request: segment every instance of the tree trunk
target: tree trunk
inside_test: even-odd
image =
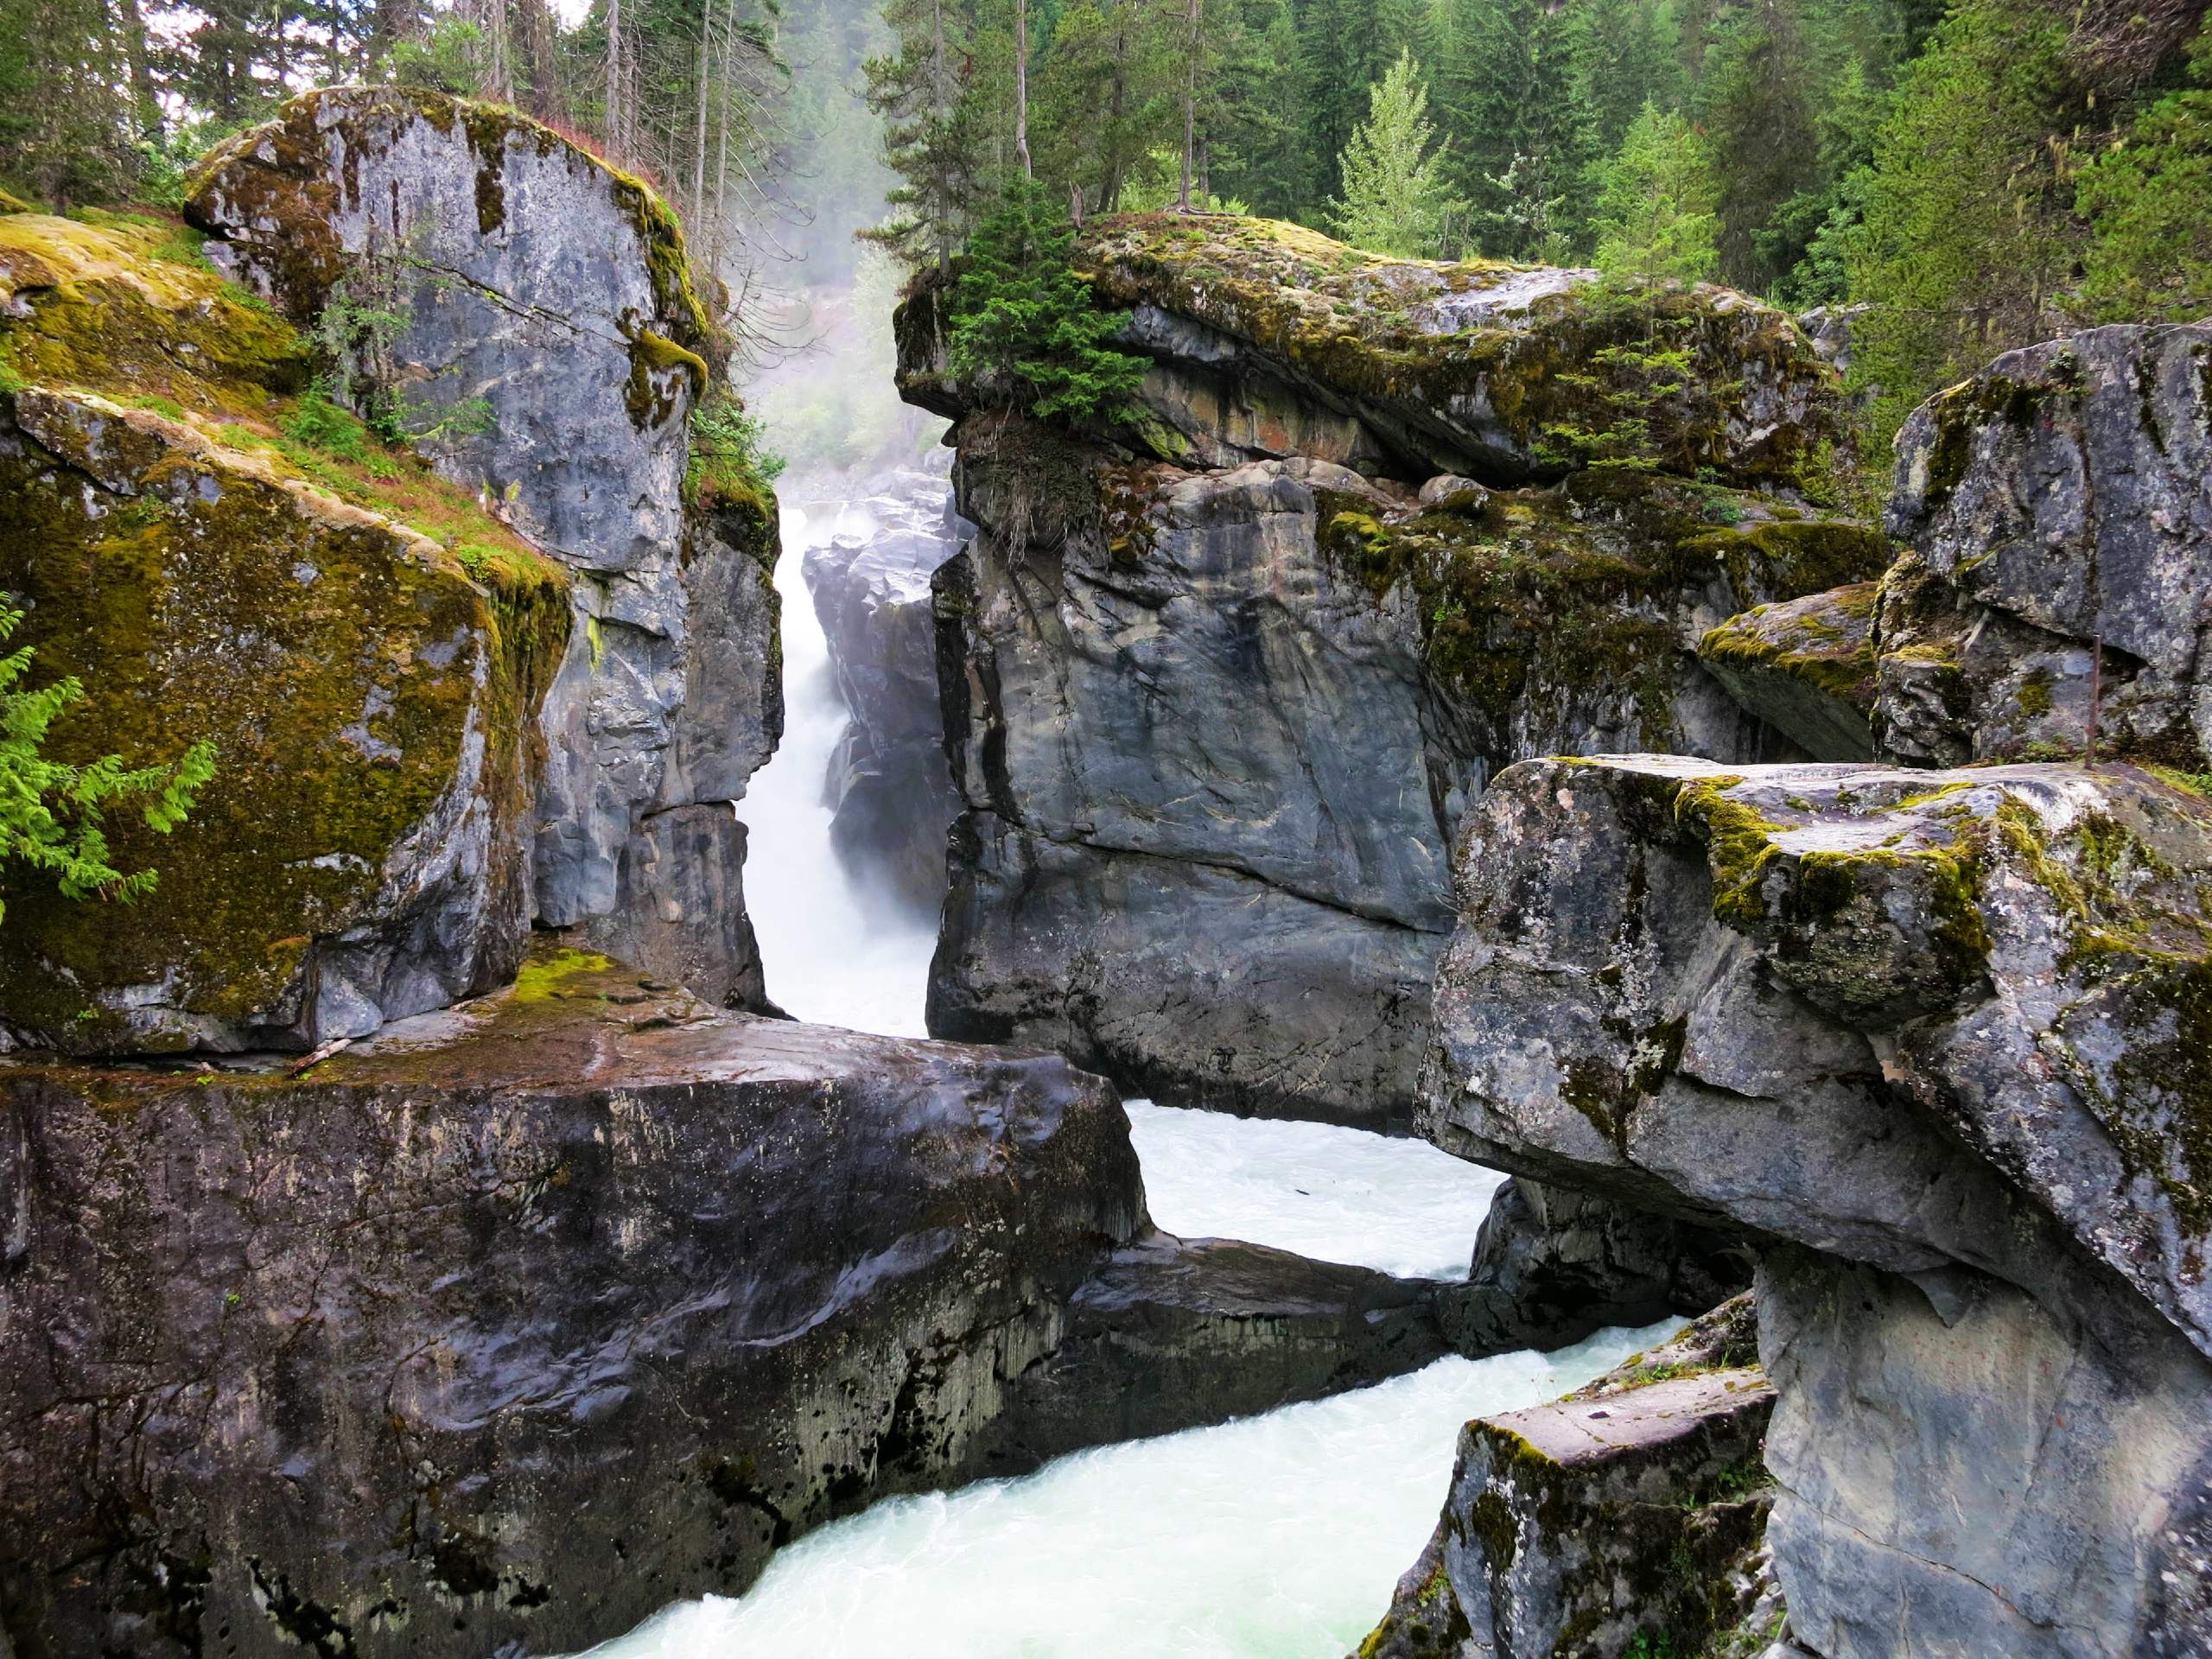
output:
[[[623,85],[623,70],[621,48],[621,0],[607,0],[607,39],[606,109],[604,119],[605,136],[610,155],[618,156],[621,153],[620,132]]]
[[[713,77],[714,60],[712,54],[714,0],[704,0],[696,62],[697,90],[690,210],[696,219],[702,217],[704,209],[709,82]]]
[[[944,130],[949,124],[950,104],[946,95],[946,50],[944,19],[944,0],[932,0],[932,57],[931,106],[938,123],[937,145],[939,151],[933,168],[936,219],[935,237],[938,268],[940,276],[949,274],[952,209],[949,159],[941,153],[945,141]]]
[[[1028,49],[1027,22],[1027,0],[1015,0],[1015,112],[1014,148],[1024,177],[1034,177],[1027,139],[1027,83]]]
[[[1184,138],[1178,209],[1185,215],[1192,211],[1192,189],[1195,148],[1195,106],[1199,67],[1201,0],[1189,0],[1187,15],[1186,67],[1184,104]]]

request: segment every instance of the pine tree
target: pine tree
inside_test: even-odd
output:
[[[1129,417],[1131,400],[1146,372],[1147,359],[1115,350],[1109,342],[1128,321],[1126,314],[1102,312],[1070,264],[1074,231],[1056,191],[1039,180],[1018,177],[1010,181],[1000,206],[976,226],[952,296],[949,359],[953,372],[974,383],[983,395],[1042,418]]]
[[[1564,14],[1554,14],[1542,0],[1457,0],[1451,18],[1443,103],[1455,113],[1447,134],[1457,165],[1456,188],[1470,203],[1481,251],[1494,257],[1557,259],[1567,256],[1584,232],[1582,177],[1593,157],[1593,121],[1578,88],[1572,37]]]
[[[1600,156],[1610,156],[1618,149],[1640,111],[1648,103],[1662,109],[1680,108],[1688,91],[1682,65],[1680,27],[1672,0],[1584,0],[1567,10],[1568,47],[1577,97],[1590,113],[1592,146]]]
[[[1306,176],[1304,193],[1309,212],[1318,215],[1343,185],[1338,163],[1370,107],[1370,89],[1387,73],[1390,60],[1383,54],[1382,29],[1373,0],[1307,0],[1301,18],[1300,100],[1305,111]]]
[[[1820,149],[1808,86],[1813,79],[1808,48],[1795,0],[1759,0],[1726,20],[1709,47],[1694,105],[1711,143],[1719,194],[1721,268],[1727,282],[1762,294],[1777,283],[1796,264],[1812,226],[1802,226],[1800,235],[1784,239],[1772,234],[1777,213],[1800,194],[1817,190],[1821,181]]]
[[[1872,308],[1853,332],[1853,381],[1879,393],[1869,409],[1872,436],[1884,442],[1919,401],[2005,350],[2044,338],[2061,323],[2053,301],[2075,257],[2075,238],[2045,137],[2063,99],[2063,27],[2035,0],[1961,0],[1903,79],[1894,113],[1876,141],[1874,162],[1860,183],[1865,217],[1842,238],[1851,297]]]
[[[1344,195],[1331,203],[1331,218],[1339,234],[1356,245],[1373,251],[1416,257],[1438,255],[1465,207],[1446,184],[1446,152],[1433,143],[1433,129],[1427,116],[1427,93],[1413,58],[1404,54],[1371,91],[1369,118],[1354,133],[1339,162]]]
[[[899,42],[897,52],[868,60],[863,67],[868,105],[882,119],[885,162],[902,181],[886,195],[893,217],[863,236],[913,266],[934,264],[944,271],[961,244],[982,193],[985,163],[964,17],[955,0],[894,0],[884,11]]]
[[[1597,265],[1607,276],[1643,283],[1696,282],[1710,277],[1716,262],[1718,223],[1710,166],[1700,137],[1681,114],[1648,102],[1629,130],[1618,155],[1600,171],[1595,217]]]

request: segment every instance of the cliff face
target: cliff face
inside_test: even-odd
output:
[[[1703,660],[1745,705],[1821,760],[1883,758],[1916,766],[2078,757],[2094,746],[2194,772],[2212,765],[2204,664],[2212,576],[2212,500],[2202,487],[2212,453],[2205,365],[2212,361],[2212,327],[2106,327],[2010,353],[1916,410],[1902,430],[1887,524],[1903,554],[1881,580],[1734,619],[1702,642]]]
[[[533,723],[569,639],[568,573],[404,451],[369,466],[297,439],[309,353],[296,332],[226,286],[168,226],[121,219],[79,223],[22,213],[0,218],[0,585],[28,614],[16,642],[35,648],[38,683],[76,674],[89,690],[54,728],[54,753],[80,762],[114,752],[139,765],[168,760],[201,739],[215,744],[219,779],[188,824],[164,836],[126,819],[112,827],[118,868],[160,869],[157,889],[129,906],[62,899],[48,879],[11,881],[0,947],[0,1015],[12,1040],[81,1052],[313,1046],[487,989],[512,974],[528,931],[531,798],[544,750]]]
[[[575,621],[542,714],[550,760],[538,779],[531,881],[534,917],[737,1007],[760,1004],[764,987],[741,891],[744,832],[731,809],[780,734],[773,512],[754,503],[709,511],[686,494],[689,421],[715,349],[674,219],[646,188],[522,117],[428,93],[341,88],[304,97],[210,157],[188,207],[218,264],[276,303],[340,359],[357,396],[375,399],[446,477],[473,494],[569,574]]]
[[[1754,759],[1777,741],[1697,665],[1688,647],[1734,612],[1876,573],[1879,538],[1821,514],[1799,487],[1832,447],[1833,379],[1784,317],[1718,289],[1669,298],[1669,319],[1719,391],[1675,424],[1660,467],[1597,464],[1560,429],[1612,431],[1615,404],[1575,385],[1633,320],[1585,299],[1583,273],[1435,267],[1376,259],[1287,226],[1169,219],[1106,222],[1078,251],[1103,296],[1133,308],[1128,343],[1151,359],[1139,427],[1073,435],[988,408],[944,372],[938,290],[925,287],[901,312],[901,387],[911,399],[956,417],[960,504],[979,534],[938,575],[939,678],[963,816],[930,995],[933,1032],[1049,1045],[1147,1093],[1241,1110],[1402,1124],[1410,1109],[1432,969],[1449,925],[1450,828],[1491,772],[1527,753],[1638,747]]]
[[[2212,803],[2132,770],[2021,766],[1937,774],[1854,766],[1718,768],[1702,762],[1617,757],[1525,764],[1497,779],[1471,817],[1461,849],[1462,926],[1439,973],[1436,1053],[1423,1084],[1423,1132],[1464,1154],[1738,1231],[1767,1247],[1759,1275],[1763,1353],[1780,1396],[1766,1459],[1779,1485],[1770,1536],[1798,1640],[1828,1659],[1888,1654],[2182,1654],[2212,1638],[2196,1591],[2211,1522],[2212,1347],[2199,1271],[2207,1241],[2201,1134],[2206,1046],[2197,1027],[2207,925],[2198,883],[2212,856]]]

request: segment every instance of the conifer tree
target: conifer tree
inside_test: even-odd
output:
[[[1717,258],[1717,219],[1710,167],[1700,137],[1681,115],[1647,102],[1628,131],[1619,154],[1600,170],[1594,221],[1597,236],[1595,263],[1605,276],[1645,283],[1698,282],[1711,276]]]
[[[1764,294],[1789,271],[1803,251],[1802,238],[1784,240],[1772,235],[1776,217],[1786,203],[1820,183],[1820,151],[1808,88],[1813,76],[1806,37],[1794,0],[1757,0],[1728,18],[1709,48],[1695,102],[1699,118],[1710,139],[1719,186],[1721,269],[1729,283]]]
[[[86,694],[80,682],[70,677],[35,690],[26,683],[35,652],[22,645],[0,658],[0,917],[4,917],[4,885],[25,868],[53,880],[67,898],[134,899],[154,888],[158,876],[151,868],[125,873],[115,868],[103,823],[107,813],[133,809],[149,828],[165,835],[186,819],[197,793],[214,775],[214,750],[207,742],[194,745],[171,764],[132,767],[114,754],[76,765],[53,759],[47,748],[54,724]],[[0,643],[10,638],[23,619],[23,611],[0,601]]]
[[[1583,175],[1592,158],[1593,121],[1580,95],[1567,14],[1553,12],[1543,0],[1459,0],[1452,14],[1443,103],[1455,113],[1448,136],[1456,163],[1457,191],[1469,201],[1481,251],[1497,257],[1555,259],[1566,257],[1583,232]]]
[[[1872,308],[1854,330],[1853,379],[1879,392],[1869,409],[1873,435],[1883,442],[1925,396],[1980,366],[1997,353],[2045,337],[2061,323],[2053,302],[2076,256],[2075,234],[2066,215],[2046,137],[2063,96],[2064,26],[2035,0],[1961,0],[1903,79],[1894,113],[1876,142],[1874,162],[1862,185],[1865,219],[1842,238],[1850,296]]]
[[[1446,179],[1446,151],[1434,143],[1426,87],[1410,54],[1402,54],[1371,91],[1369,118],[1353,134],[1340,161],[1343,195],[1330,204],[1332,221],[1340,236],[1362,249],[1409,257],[1426,257],[1442,253],[1453,226],[1464,213],[1464,204],[1451,194]]]
[[[1074,231],[1056,191],[1039,181],[1020,176],[1010,181],[999,207],[976,226],[952,296],[949,361],[955,373],[975,383],[983,395],[1039,417],[1126,419],[1147,361],[1113,348],[1109,341],[1128,321],[1127,314],[1102,312],[1070,264]]]
[[[2075,201],[2091,233],[2081,288],[2072,308],[2092,321],[2191,321],[2212,314],[2212,34],[2194,43],[2191,86],[2167,95],[2147,110],[2126,136],[2082,169]]]

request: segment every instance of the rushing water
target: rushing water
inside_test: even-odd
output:
[[[680,1603],[621,1639],[593,1650],[593,1659],[745,1659],[791,1653],[845,1659],[1341,1659],[1371,1627],[1435,1522],[1460,1425],[1470,1416],[1548,1400],[1598,1375],[1662,1332],[1611,1332],[1561,1352],[1446,1360],[1387,1383],[1249,1420],[1068,1456],[1027,1477],[882,1502],[785,1548],[745,1597]],[[1408,1275],[1464,1277],[1476,1231],[1500,1178],[1424,1144],[1329,1126],[1246,1120],[1136,1102],[1128,1106],[1154,1221],[1183,1236],[1233,1236]],[[830,852],[822,782],[844,717],[799,564],[805,547],[836,532],[867,528],[850,511],[808,515],[790,509],[777,585],[783,595],[787,708],[784,743],[743,804],[756,879],[747,892],[773,997],[800,1018],[919,1036],[930,932],[887,912],[847,882]]]
[[[846,880],[830,846],[830,810],[824,801],[828,763],[847,718],[830,666],[827,643],[800,571],[804,551],[841,532],[866,533],[872,524],[857,508],[813,512],[791,505],[782,513],[783,552],[774,577],[781,604],[786,723],[778,752],[752,782],[739,810],[748,829],[747,904],[764,957],[769,995],[800,1020],[903,1036],[925,1037],[923,1002],[934,919],[915,917]]]

